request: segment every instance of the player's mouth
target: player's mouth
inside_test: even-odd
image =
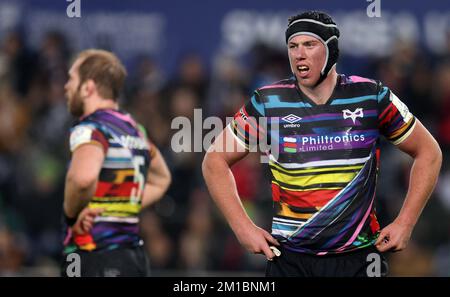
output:
[[[298,64],[297,69],[301,77],[305,77],[309,74],[310,68],[308,66],[304,65],[299,65]]]

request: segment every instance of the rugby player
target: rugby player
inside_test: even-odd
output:
[[[130,115],[120,109],[117,101],[126,77],[126,70],[120,61],[113,53],[102,50],[85,50],[79,54],[69,71],[69,78],[65,88],[70,113],[78,119],[77,123],[72,127],[70,137],[70,147],[72,157],[66,178],[64,202],[64,213],[67,225],[64,243],[64,256],[76,252],[80,257],[81,276],[148,276],[150,272],[149,262],[143,247],[143,241],[139,234],[138,226],[140,209],[160,199],[170,184],[171,176],[167,166],[159,150],[148,139],[144,128],[137,123]],[[70,275],[68,269],[75,269],[65,256],[62,267],[62,276]]]
[[[336,65],[339,54],[338,41],[340,33],[336,23],[325,12],[309,11],[290,18],[285,34],[287,49],[293,77],[257,89],[251,98],[236,114],[233,120],[218,137],[205,156],[203,163],[203,174],[211,195],[242,245],[251,253],[262,253],[267,257],[266,276],[368,276],[369,254],[380,256],[379,276],[386,275],[387,267],[383,253],[389,251],[401,251],[406,247],[414,227],[436,183],[442,160],[441,150],[433,137],[400,99],[382,82],[372,79],[336,73]],[[261,149],[264,138],[271,147],[263,151],[269,155],[272,178],[273,216],[271,233],[255,225],[241,204],[230,167],[243,158],[255,147]],[[382,136],[414,159],[410,175],[410,182],[403,206],[394,222],[381,229],[377,219],[375,207],[375,193],[380,156],[379,142]]]

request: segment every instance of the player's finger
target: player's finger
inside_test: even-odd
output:
[[[104,211],[104,209],[93,209],[87,213],[85,217],[85,218],[89,218],[90,220],[94,221],[96,217]]]
[[[388,242],[383,242],[386,244],[382,244],[378,246],[377,245],[377,249],[381,252],[385,252],[393,249],[396,247],[396,243],[395,243],[392,241],[386,241]]]
[[[89,226],[91,225],[91,223],[87,221],[83,220],[85,221],[82,221],[81,225],[83,228],[84,229]]]
[[[83,222],[83,231],[88,232],[89,232],[92,227],[92,223],[86,222],[87,221]]]
[[[267,246],[267,243],[261,248],[263,252],[267,259],[267,260],[272,261],[275,256],[275,255],[271,249],[270,249],[268,244]]]
[[[88,213],[86,214],[91,217],[95,217],[102,213],[105,209],[103,208],[97,208],[93,209],[90,209]]]
[[[384,228],[383,231],[382,229],[375,243],[375,245],[380,245],[384,241],[387,234],[387,233]]]
[[[393,251],[395,252],[404,251],[402,250],[406,249],[407,245],[397,244],[394,249]]]
[[[376,245],[375,246],[378,251],[383,252],[384,252],[390,249],[393,245],[394,244],[390,242],[389,239],[384,239],[386,240],[383,240],[380,244]]]
[[[105,211],[105,208],[94,208],[96,209],[92,209],[94,214],[97,215],[98,215]]]
[[[85,222],[89,222],[92,223],[94,221],[95,217],[91,216],[87,216],[83,218],[84,223]]]
[[[78,227],[74,227],[72,230],[74,234],[83,234],[85,233],[82,227],[80,226]]]
[[[268,232],[264,232],[263,234],[267,241],[273,245],[279,246],[280,245],[278,241],[270,234]]]
[[[392,242],[392,246],[389,251],[396,252],[400,251],[404,249],[404,246],[401,241],[400,238],[396,237],[395,238],[391,238],[390,241]]]

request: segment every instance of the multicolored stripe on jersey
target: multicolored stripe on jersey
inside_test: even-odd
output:
[[[251,99],[248,105],[242,107],[235,116],[229,127],[232,131],[234,135],[236,135],[239,142],[248,150],[252,149],[257,148],[260,140],[265,138],[267,126],[267,121],[263,114],[259,113],[262,111],[262,106],[256,102],[258,94],[256,93]]]
[[[347,252],[373,244],[378,235],[379,225],[377,220],[374,201],[379,159],[379,142],[381,134],[395,144],[399,144],[410,135],[414,127],[415,119],[404,104],[386,87],[378,82],[363,77],[339,75],[339,80],[330,99],[324,105],[318,105],[301,92],[293,78],[258,89],[250,101],[237,113],[230,125],[230,129],[239,141],[247,144],[264,132],[271,141],[270,161],[269,166],[272,176],[272,194],[274,206],[272,233],[286,248],[294,251],[319,255]],[[268,123],[266,131],[248,119],[266,117]],[[278,151],[277,155],[273,154],[274,148]]]
[[[390,141],[395,145],[397,145],[404,141],[411,133],[416,123],[415,119],[409,111],[406,105],[392,92],[385,87],[384,88],[385,97],[379,97],[381,107],[378,119],[379,119],[379,128],[389,141]]]
[[[70,145],[73,153],[80,145],[90,143],[102,145],[105,152],[105,159],[99,177],[96,190],[87,207],[92,208],[101,208],[106,209],[95,220],[94,226],[89,234],[82,235],[74,234],[69,230],[64,244],[66,253],[78,250],[108,250],[123,247],[142,245],[142,241],[138,233],[138,214],[141,208],[141,200],[149,165],[153,155],[153,151],[142,126],[138,125],[129,115],[121,111],[106,109],[97,111],[81,120],[72,128]]]

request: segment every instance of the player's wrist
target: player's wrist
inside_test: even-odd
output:
[[[409,217],[402,215],[404,216],[400,215],[394,220],[394,224],[395,223],[403,227],[412,229],[413,228],[414,228],[416,220],[414,220],[414,218]]]
[[[73,224],[74,226],[77,220],[77,217],[69,217],[64,211],[64,215],[65,223],[66,223],[68,227],[73,227]]]

